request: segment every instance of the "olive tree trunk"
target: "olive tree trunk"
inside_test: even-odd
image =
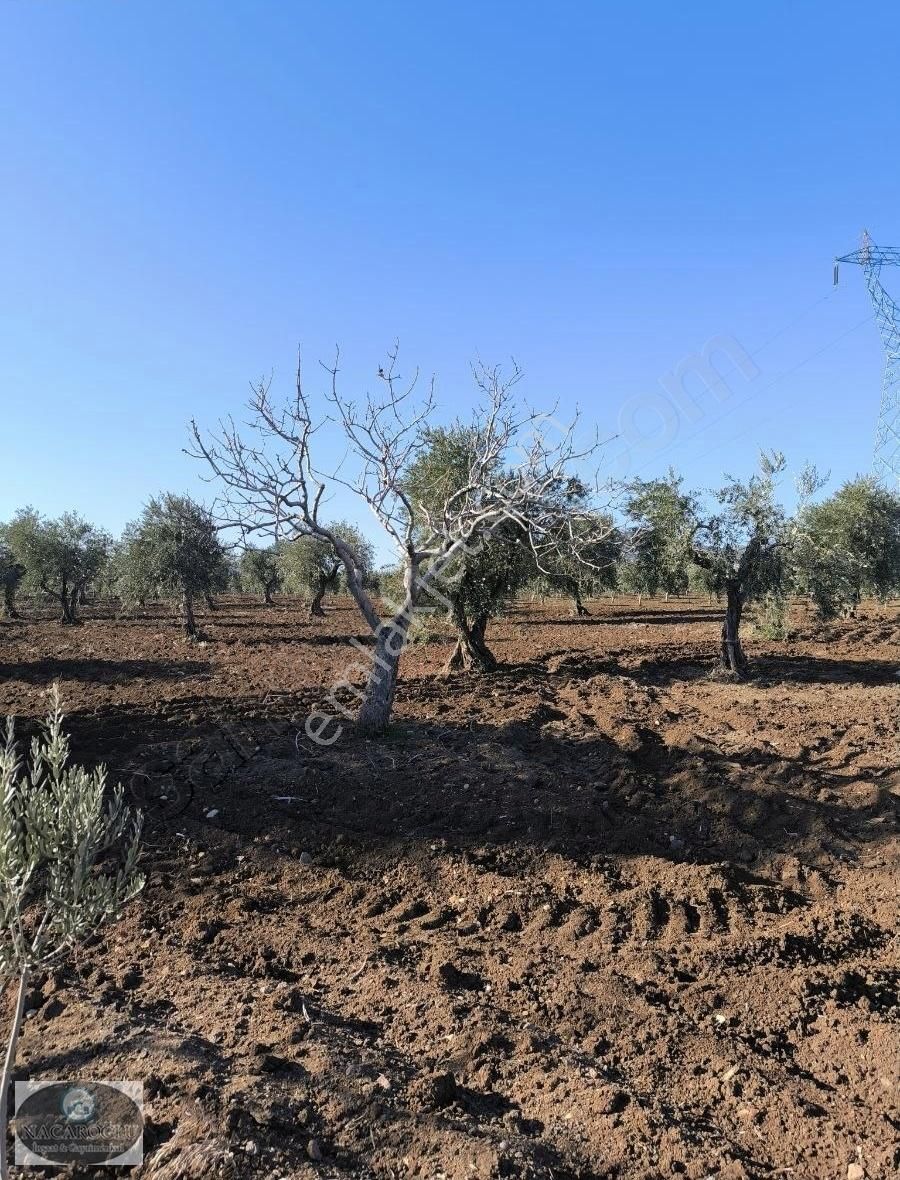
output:
[[[54,590],[43,579],[40,584],[42,591],[49,597],[56,600],[60,604],[61,610],[61,623],[66,624],[73,624],[77,621],[76,617],[77,605],[77,587],[70,591],[67,579],[63,578],[60,589]]]
[[[322,603],[327,590],[336,588],[336,581],[340,568],[340,563],[335,563],[330,570],[319,573],[316,588],[310,604],[309,611],[309,617],[324,617],[325,613],[322,607]]]
[[[192,639],[197,637],[198,631],[193,610],[193,594],[187,590],[182,593],[181,607],[182,623],[185,634]]]
[[[580,590],[576,585],[573,591],[573,597],[574,609],[576,616],[581,617],[590,616],[589,610],[585,607],[581,597]]]
[[[309,604],[309,618],[324,617],[325,613],[322,604],[325,594],[326,588],[323,577]]]
[[[590,612],[584,605],[581,594],[580,586],[576,578],[568,575],[555,575],[552,579],[555,585],[572,599],[573,612],[577,617],[589,616]],[[542,605],[546,600],[542,596]]]
[[[457,642],[442,670],[444,674],[463,669],[489,673],[497,669],[497,660],[486,643],[485,635],[490,616],[486,613],[481,613],[469,624],[464,611],[455,603],[451,616],[457,633]]]
[[[747,663],[740,640],[740,627],[744,602],[744,597],[739,587],[730,582],[726,587],[726,612],[722,627],[721,648],[721,661],[723,667],[738,676],[745,675]]]
[[[15,606],[14,600],[15,590],[15,586],[10,580],[4,581],[4,610],[5,616],[11,619],[18,619],[21,617]]]
[[[390,721],[396,688],[400,659],[410,621],[410,615],[399,614],[392,622],[381,625],[376,633],[376,640],[370,672],[364,691],[357,719],[360,730],[368,734],[380,734],[386,729]]]

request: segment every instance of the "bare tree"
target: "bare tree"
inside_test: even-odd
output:
[[[396,346],[379,372],[380,393],[356,402],[339,390],[339,353],[333,364],[323,366],[329,377],[326,399],[346,441],[347,454],[339,466],[325,474],[316,465],[312,444],[323,415],[314,413],[298,370],[294,396],[276,406],[268,379],[251,386],[249,435],[243,436],[231,417],[219,422],[218,430],[207,436],[192,422],[193,443],[188,453],[205,461],[224,489],[216,508],[221,524],[247,535],[258,532],[286,541],[306,534],[328,540],[343,566],[346,584],[375,640],[357,720],[363,731],[380,732],[389,722],[395,693],[399,661],[413,613],[425,599],[450,606],[441,588],[467,546],[475,546],[504,520],[518,523],[539,551],[559,525],[559,493],[571,477],[569,468],[596,452],[596,440],[580,447],[576,440],[577,417],[565,427],[518,402],[514,390],[522,375],[515,365],[507,375],[499,367],[475,366],[474,375],[481,398],[469,426],[477,443],[469,456],[466,476],[435,504],[416,502],[405,488],[405,473],[428,445],[427,426],[435,406],[434,381],[419,395],[417,374],[405,381],[399,374]],[[390,618],[381,619],[353,550],[322,518],[329,490],[341,485],[354,491],[370,508],[396,547],[403,569],[403,598]],[[348,461],[356,464],[353,475],[345,472]]]

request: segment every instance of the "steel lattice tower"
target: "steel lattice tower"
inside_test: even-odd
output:
[[[881,403],[877,422],[873,468],[876,478],[889,485],[900,484],[900,309],[881,284],[880,273],[883,265],[900,265],[900,248],[878,248],[867,231],[863,231],[860,249],[835,260],[834,283],[838,282],[838,263],[845,262],[862,266],[886,354]]]

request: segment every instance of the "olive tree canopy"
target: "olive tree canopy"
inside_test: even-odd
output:
[[[112,547],[112,538],[103,530],[98,528],[74,512],[68,512],[56,519],[46,519],[31,507],[19,511],[3,530],[4,542],[24,570],[24,585],[59,603],[62,623],[77,623],[78,607],[87,589],[107,561]]]
[[[326,592],[334,593],[339,590],[343,565],[332,543],[325,538],[307,533],[279,546],[278,567],[283,584],[289,592],[310,596],[309,613],[311,618],[324,616],[323,602]],[[365,585],[370,577],[374,561],[374,548],[358,527],[342,520],[328,524],[328,528],[352,550],[356,567]]]
[[[798,588],[809,594],[822,617],[829,618],[841,612],[854,610],[862,598],[869,595],[882,598],[900,593],[900,495],[885,488],[871,477],[859,477],[846,483],[831,497],[806,509],[800,516],[800,536],[795,557]]]
[[[279,562],[280,555],[277,545],[264,548],[249,546],[244,549],[238,561],[238,574],[242,590],[251,589],[262,592],[265,605],[272,605],[272,595],[281,587],[283,580]]]
[[[226,585],[229,571],[225,551],[219,539],[217,526],[208,510],[188,496],[163,493],[148,502],[140,518],[126,527],[121,562],[125,577],[133,579],[136,585],[152,586],[159,594],[180,599],[182,621],[186,634],[193,638],[198,634],[193,608],[196,596],[207,597]]]
[[[707,571],[709,588],[726,598],[726,611],[722,629],[720,650],[722,666],[737,676],[744,676],[748,663],[740,640],[740,627],[744,608],[750,599],[781,591],[789,580],[789,556],[798,539],[796,520],[791,520],[777,497],[778,478],[786,468],[785,455],[775,451],[760,453],[758,471],[745,481],[728,475],[724,484],[713,493],[714,511],[703,520],[695,520],[690,533],[690,559]],[[824,483],[814,468],[807,466],[798,477],[797,486],[802,511],[807,501]]]

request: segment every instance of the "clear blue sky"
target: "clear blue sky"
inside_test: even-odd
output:
[[[847,266],[833,293],[830,259],[853,248],[864,224],[882,244],[900,245],[896,73],[879,49],[896,45],[900,16],[896,4],[760,3],[297,3],[178,0],[5,0],[0,11],[0,389],[0,520],[28,501],[50,515],[72,506],[116,532],[158,489],[205,491],[182,448],[189,416],[205,420],[241,406],[248,380],[272,369],[287,388],[299,339],[311,364],[341,343],[348,389],[369,387],[387,346],[399,336],[405,360],[435,373],[448,414],[470,403],[469,358],[516,358],[526,371],[529,398],[580,406],[609,433],[619,428],[624,405],[638,431],[653,429],[661,378],[715,335],[729,335],[753,356],[758,377],[729,376],[729,399],[702,398],[702,417],[670,427],[666,443],[631,447],[627,468],[648,474],[674,462],[699,487],[752,466],[757,446],[777,444],[797,466],[808,457],[842,478],[869,467],[881,377],[880,345],[859,271]]]

